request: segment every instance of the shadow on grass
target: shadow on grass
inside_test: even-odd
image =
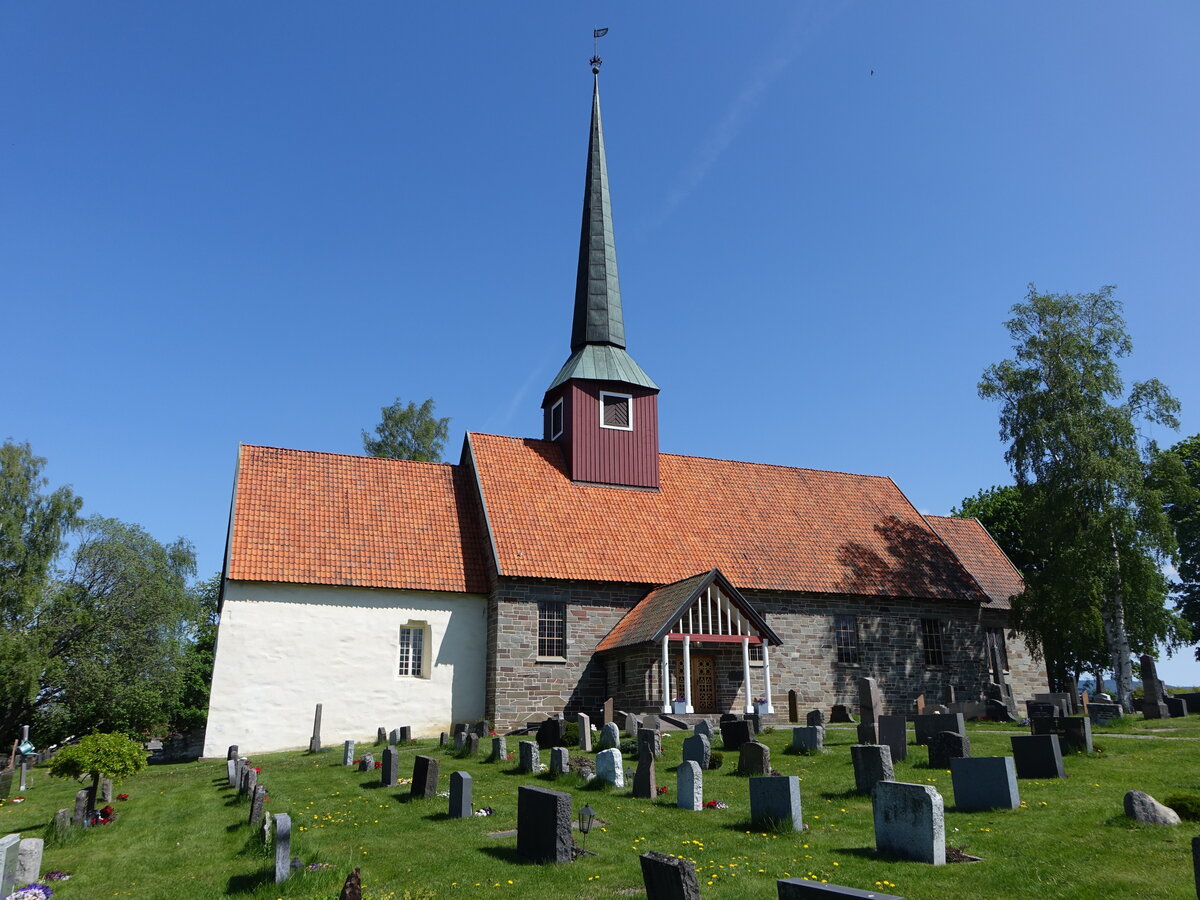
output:
[[[819,793],[820,798],[831,800],[841,800],[870,797],[870,794],[861,794],[855,787],[847,790],[839,792],[825,791]]]
[[[226,891],[227,896],[250,894],[254,893],[267,884],[273,882],[274,878],[273,872],[264,870],[255,873],[234,875],[228,879]]]
[[[909,861],[902,858],[882,855],[874,848],[868,847],[844,847],[842,848],[830,848],[830,852],[841,855],[873,860],[882,860],[902,862],[903,861]]]
[[[439,813],[434,813],[423,816],[422,818],[428,821],[437,822],[448,821],[453,818],[446,812],[437,812]]]
[[[498,860],[511,864],[516,865],[530,866],[538,864],[518,853],[515,847],[495,846],[481,847],[479,851]]]
[[[391,787],[395,787],[395,785],[388,785],[383,783],[379,777],[377,777],[360,783],[360,787],[366,790],[373,790]]]

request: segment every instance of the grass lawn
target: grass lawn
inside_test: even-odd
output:
[[[605,897],[642,892],[638,855],[650,848],[695,860],[705,898],[774,897],[776,878],[804,877],[900,895],[907,898],[1195,898],[1190,842],[1200,823],[1171,827],[1137,826],[1122,815],[1122,798],[1127,789],[1142,789],[1160,800],[1173,793],[1200,793],[1200,716],[1161,722],[1122,722],[1112,731],[1096,730],[1097,754],[1068,756],[1066,780],[1019,782],[1023,809],[982,813],[956,813],[949,771],[928,769],[925,748],[910,746],[909,760],[896,766],[896,780],[934,785],[945,799],[947,842],[983,860],[938,867],[876,858],[870,800],[854,794],[849,748],[856,738],[852,725],[827,728],[825,754],[811,757],[786,755],[790,726],[762,735],[778,772],[800,776],[805,831],[768,833],[749,827],[747,779],[732,774],[737,760],[729,753],[722,769],[705,774],[704,799],[724,800],[730,808],[689,813],[675,808],[675,769],[681,757],[682,733],[666,738],[657,778],[670,789],[661,801],[634,800],[628,791],[587,790],[573,775],[552,784],[547,778],[518,775],[511,764],[458,759],[426,740],[402,747],[400,774],[411,775],[411,758],[421,751],[441,760],[441,789],[447,790],[450,771],[467,770],[474,778],[475,807],[492,807],[493,816],[450,820],[445,799],[409,802],[407,786],[380,788],[378,776],[340,767],[341,747],[323,754],[277,753],[253,758],[270,793],[269,810],[293,817],[293,852],[307,863],[330,862],[331,870],[299,874],[280,887],[273,885],[273,865],[246,823],[248,804],[227,787],[224,760],[152,767],[115,789],[130,794],[114,824],[90,829],[65,846],[47,845],[43,871],[66,870],[72,878],[55,886],[61,900],[119,897],[182,900],[231,896],[335,899],[348,870],[360,866],[367,900],[490,895],[521,897]],[[598,855],[560,866],[525,865],[515,854],[515,837],[494,835],[515,828],[517,787],[529,782],[574,793],[574,811],[589,802],[599,817],[586,845]],[[52,779],[38,769],[24,802],[0,804],[0,832],[39,836],[58,808],[71,806],[77,785]],[[974,755],[1010,755],[1009,735],[1029,730],[986,723],[968,726]],[[515,757],[517,738],[508,738]]]

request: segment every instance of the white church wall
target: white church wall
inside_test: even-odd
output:
[[[473,720],[483,716],[486,645],[486,598],[472,595],[230,581],[226,585],[218,635],[204,753],[205,757],[223,757],[229,744],[237,744],[243,754],[308,746],[316,703],[323,704],[322,741],[331,748],[345,740],[373,741],[378,727],[412,726],[413,737],[437,735],[455,721]],[[400,627],[427,623],[426,678],[398,675]]]

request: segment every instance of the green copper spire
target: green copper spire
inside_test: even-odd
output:
[[[594,80],[591,122],[584,197],[571,349],[576,352],[589,343],[625,348],[625,340],[622,309],[600,107],[598,80],[598,74]]]

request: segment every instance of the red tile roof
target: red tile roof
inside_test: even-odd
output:
[[[978,519],[936,516],[931,515],[926,517],[930,524],[950,547],[964,566],[973,576],[991,600],[991,607],[1005,609],[1011,608],[1010,597],[1021,593],[1024,588],[1022,577]]]
[[[574,484],[568,477],[561,451],[554,443],[472,433],[470,439],[501,574],[511,576],[665,584],[717,567],[740,589],[987,601],[977,585],[934,531],[889,478],[663,454],[660,458],[661,491],[648,491]]]
[[[470,473],[463,467],[243,445],[240,455],[227,577],[234,580],[261,581],[486,593],[485,542],[478,525],[480,518]]]

